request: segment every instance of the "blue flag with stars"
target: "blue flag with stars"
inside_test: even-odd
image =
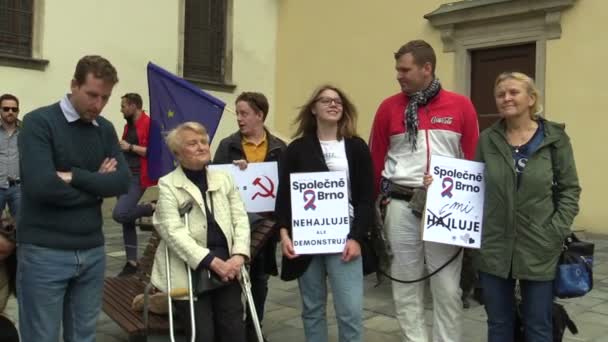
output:
[[[164,140],[167,132],[183,122],[194,121],[204,125],[207,130],[211,142],[218,126],[225,106],[224,102],[208,94],[185,80],[150,62],[147,67],[151,122],[149,136],[149,142],[147,150],[148,166],[148,174],[150,178],[155,180],[172,171],[176,165],[173,157]]]

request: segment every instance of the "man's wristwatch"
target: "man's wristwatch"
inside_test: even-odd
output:
[[[133,144],[130,144],[128,150],[129,152],[133,152]]]

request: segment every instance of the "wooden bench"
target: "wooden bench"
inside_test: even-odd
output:
[[[104,282],[103,299],[103,311],[123,329],[129,336],[129,342],[145,342],[148,335],[169,335],[169,324],[167,315],[160,315],[144,311],[143,313],[132,310],[131,305],[135,296],[151,289],[150,276],[156,250],[161,238],[153,228],[151,236],[140,260],[138,270],[135,275],[127,277],[107,277]],[[252,259],[258,254],[265,243],[271,238],[274,222],[268,219],[264,219],[255,223],[251,235],[251,255]],[[176,334],[183,334],[183,329],[175,319]]]
[[[135,296],[144,293],[148,285],[147,291],[151,289],[150,280],[150,275],[154,259],[155,252],[160,241],[159,235],[153,230],[142,256],[139,261],[139,265],[138,270],[135,275],[126,277],[107,277],[104,282],[103,301],[103,311],[123,329],[129,336],[129,342],[141,342],[146,341],[148,335],[167,335],[169,331],[169,325],[167,316],[152,313],[135,311],[130,307]],[[179,326],[178,322],[174,321],[176,328],[176,332],[183,333],[183,329]]]

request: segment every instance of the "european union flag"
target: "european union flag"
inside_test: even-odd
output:
[[[172,171],[175,167],[175,161],[164,140],[166,133],[181,123],[189,121],[195,121],[205,126],[209,134],[210,143],[213,138],[221,118],[225,105],[222,101],[208,94],[185,80],[150,62],[147,67],[147,71],[149,91],[151,120],[149,142],[147,150],[148,164],[148,173],[150,178],[155,180]]]

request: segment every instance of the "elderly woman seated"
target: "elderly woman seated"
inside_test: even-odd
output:
[[[243,318],[243,306],[241,300],[241,290],[238,280],[241,267],[249,256],[250,230],[244,205],[230,175],[220,171],[206,170],[210,159],[209,137],[204,126],[194,122],[187,122],[178,126],[167,135],[166,142],[179,164],[176,169],[159,180],[159,196],[153,222],[162,239],[156,253],[151,278],[153,285],[165,292],[188,288],[187,266],[192,269],[196,334],[196,341],[220,341],[241,342],[246,340]],[[189,305],[186,296],[173,301],[177,316],[183,326],[190,327]],[[165,246],[168,246],[170,259],[171,289],[167,289],[165,254]],[[180,210],[192,203],[187,224]],[[203,281],[205,276],[214,281]]]

